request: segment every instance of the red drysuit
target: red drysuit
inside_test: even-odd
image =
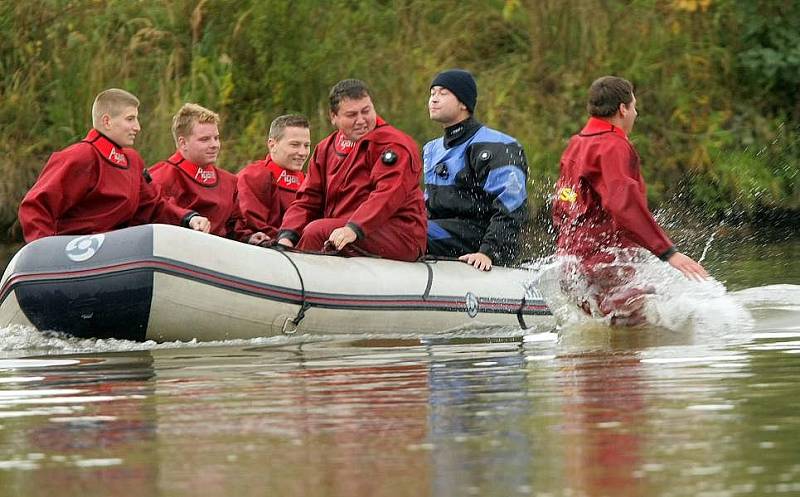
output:
[[[180,152],[176,152],[169,159],[153,165],[148,171],[154,185],[159,186],[162,196],[180,206],[196,211],[208,219],[211,224],[210,234],[245,241],[251,233],[236,231],[236,224],[240,217],[237,196],[237,180],[235,175],[227,171],[217,168],[212,164],[200,167],[184,158]]]
[[[333,229],[347,225],[355,231],[359,238],[353,244],[356,248],[385,258],[409,261],[415,261],[425,253],[427,222],[423,196],[419,186],[421,169],[419,149],[413,139],[386,123],[379,116],[375,129],[353,144],[349,153],[337,149],[338,131],[331,134],[317,146],[311,159],[306,180],[298,192],[296,200],[285,214],[278,238],[287,237],[303,250],[320,251]]]
[[[237,173],[239,195],[238,199],[242,218],[239,225],[241,230],[248,230],[252,232],[261,232],[274,239],[284,214],[296,196],[298,190],[305,179],[303,171],[293,171],[279,167],[268,154],[265,159],[249,164]]]
[[[660,257],[664,258],[674,253],[673,244],[654,219],[648,208],[638,155],[622,130],[601,119],[592,118],[578,135],[573,136],[561,158],[559,179],[556,185],[556,194],[553,204],[553,221],[559,232],[557,244],[559,254],[576,256],[584,260],[607,260],[600,253],[609,248],[643,247]]]
[[[588,295],[580,296],[582,308],[588,311],[586,297],[592,298],[601,314],[605,316],[630,304],[639,296],[654,291],[649,287],[629,287],[635,272],[629,261],[619,259],[619,249],[642,247],[665,260],[675,252],[673,244],[655,220],[648,209],[644,182],[640,170],[640,159],[624,131],[601,119],[591,118],[579,134],[572,137],[562,157],[552,212],[554,224],[558,230],[557,254],[576,256],[586,285]],[[625,319],[633,325],[640,318],[635,315]]]
[[[159,196],[156,188],[145,181],[142,173],[144,166],[142,159],[134,149],[120,147],[93,128],[85,139],[51,155],[34,185],[25,196],[19,208],[19,217],[25,240],[29,242],[47,236],[56,235],[100,233],[130,226],[155,222],[170,224],[185,225],[194,212],[171,204]]]

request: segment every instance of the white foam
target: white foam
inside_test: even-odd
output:
[[[644,296],[644,314],[648,320],[645,326],[662,328],[679,332],[689,331],[706,336],[711,335],[747,335],[752,328],[753,322],[751,314],[743,304],[728,293],[724,285],[713,278],[701,282],[688,280],[678,271],[642,250],[628,250],[618,257],[620,262],[606,265],[610,268],[627,266],[635,269],[635,275],[625,287],[636,288],[652,287],[655,293]],[[579,289],[572,292],[581,292],[585,285],[579,275],[571,273],[565,269],[576,265],[573,258],[549,257],[531,264],[532,283],[538,287],[556,319],[561,334],[572,329],[584,330],[588,327],[611,327],[611,315],[605,316],[593,307],[594,316],[590,316],[575,304],[575,296],[567,295],[563,289],[565,285]],[[571,278],[566,283],[563,278]],[[594,301],[588,298],[592,306]]]

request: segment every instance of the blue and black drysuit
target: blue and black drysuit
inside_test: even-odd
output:
[[[425,187],[425,200],[428,216],[428,253],[432,255],[456,257],[469,253],[480,252],[490,257],[494,264],[508,264],[517,256],[519,234],[527,216],[527,161],[522,146],[512,137],[487,127],[471,118],[445,129],[444,136],[427,143],[423,151]]]

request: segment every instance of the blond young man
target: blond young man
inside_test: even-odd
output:
[[[19,217],[25,240],[31,242],[45,236],[100,233],[130,226],[155,222],[181,225],[200,231],[209,232],[209,221],[194,211],[172,205],[158,195],[158,191],[143,178],[144,163],[141,157],[132,147],[141,128],[138,119],[139,100],[129,92],[119,89],[107,89],[96,96],[92,108],[93,127],[83,140],[51,155],[36,182],[20,204]]]
[[[239,216],[237,184],[235,175],[215,166],[220,150],[219,117],[217,113],[193,103],[185,103],[173,117],[172,132],[176,145],[176,150],[171,157],[152,166],[148,171],[153,183],[158,186],[163,196],[181,207],[194,210],[207,217],[211,224],[210,232],[216,235],[246,241],[250,234],[237,231],[236,226]]]

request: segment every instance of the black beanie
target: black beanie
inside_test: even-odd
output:
[[[476,83],[471,73],[465,70],[459,69],[451,69],[439,73],[433,80],[430,87],[439,86],[446,88],[452,92],[458,99],[462,103],[466,106],[470,114],[474,113],[477,97],[477,88]]]

